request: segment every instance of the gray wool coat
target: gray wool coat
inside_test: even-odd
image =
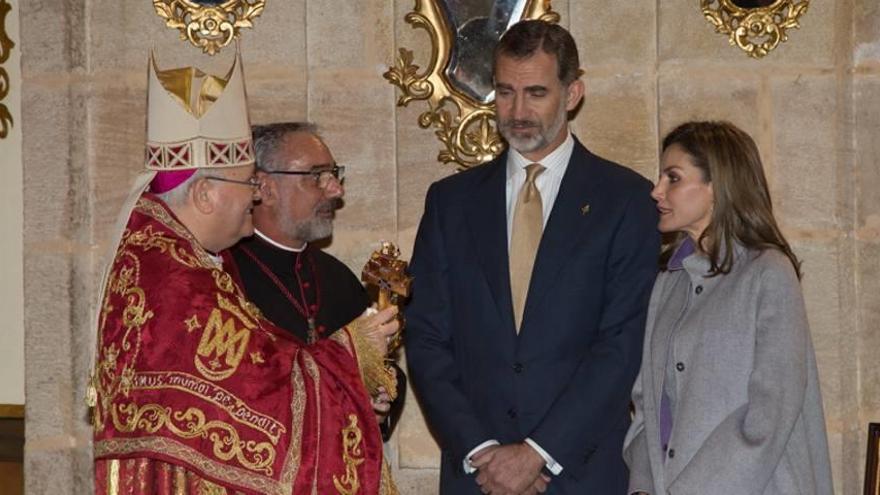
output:
[[[655,282],[648,313],[642,366],[632,393],[636,413],[624,443],[624,457],[630,469],[629,493],[643,491],[652,495],[685,495],[698,494],[729,495],[831,495],[833,491],[823,411],[816,363],[800,285],[789,259],[777,250],[752,251],[737,245],[731,273],[708,278],[709,259],[697,253],[685,258],[680,268],[662,272]],[[674,405],[674,421],[666,452],[661,448],[658,416],[663,383],[670,376],[668,391]]]

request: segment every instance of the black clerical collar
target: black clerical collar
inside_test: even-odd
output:
[[[282,250],[294,253],[299,253],[304,251],[308,247],[308,243],[304,243],[301,248],[294,248],[283,244],[272,239],[268,236],[255,228],[254,231],[257,236],[270,245]]]

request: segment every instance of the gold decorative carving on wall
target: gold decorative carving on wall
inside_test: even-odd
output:
[[[166,26],[180,30],[181,40],[188,40],[195,46],[200,48],[209,55],[213,55],[239,37],[241,28],[253,28],[252,21],[261,14],[265,6],[265,0],[227,0],[220,2],[189,0],[152,0],[157,14],[165,20]]]
[[[787,30],[800,27],[799,20],[807,11],[810,0],[701,0],[701,8],[704,15],[720,34],[728,35],[729,43],[740,48],[753,58],[761,59],[780,44],[788,40]]]
[[[0,139],[6,138],[10,129],[13,125],[14,121],[9,109],[3,101],[9,93],[11,88],[9,73],[2,65],[8,61],[12,49],[15,45],[6,32],[5,19],[12,7],[6,0],[0,0]]]
[[[423,70],[414,61],[413,51],[401,47],[395,65],[382,75],[403,92],[397,101],[398,106],[407,106],[412,100],[426,100],[429,109],[419,116],[418,123],[423,128],[433,128],[442,146],[437,159],[443,163],[453,163],[461,170],[489,161],[503,151],[505,145],[495,126],[494,94],[490,93],[481,99],[451,80],[447,71],[453,55],[453,47],[458,33],[453,30],[441,0],[416,0],[414,9],[404,17],[405,21],[414,28],[424,29],[430,37],[432,47],[430,60]],[[555,23],[559,21],[559,15],[551,10],[550,0],[522,0],[522,13],[516,21],[524,19],[540,19]],[[490,54],[495,45],[482,46],[484,54]]]

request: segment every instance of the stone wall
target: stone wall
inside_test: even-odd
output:
[[[804,264],[804,288],[821,372],[837,494],[860,494],[866,422],[880,420],[880,372],[874,364],[880,341],[880,198],[875,191],[880,185],[880,8],[875,0],[816,0],[789,41],[762,61],[751,60],[713,31],[693,2],[559,0],[552,5],[577,38],[586,70],[587,98],[573,129],[593,151],[655,177],[659,138],[682,119],[729,119],[755,135],[765,160],[779,219]],[[161,66],[196,63],[221,71],[229,64],[229,54],[212,61],[186,45],[155,16],[148,0],[28,0],[21,2],[21,47],[23,56],[24,206],[27,436],[27,493],[91,493],[90,432],[82,399],[90,349],[85,345],[97,279],[97,260],[106,248],[106,237],[127,187],[141,165],[144,132],[145,68],[148,47],[155,46]],[[254,31],[245,32],[242,47],[253,122],[309,119],[319,124],[338,161],[349,166],[346,200],[330,250],[354,267],[360,267],[379,239],[396,240],[409,255],[427,185],[453,171],[434,162],[439,146],[432,133],[415,125],[423,104],[397,109],[395,89],[380,77],[400,47],[414,48],[420,66],[428,61],[427,35],[402,22],[414,2],[407,0],[270,0]],[[389,450],[403,494],[435,494],[439,452],[425,428],[416,402],[411,400]]]

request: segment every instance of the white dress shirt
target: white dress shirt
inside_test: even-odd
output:
[[[526,158],[516,150],[510,149],[507,159],[506,202],[508,242],[508,248],[511,238],[514,211],[518,195],[526,179],[526,173],[525,168],[532,163],[540,163],[545,169],[535,180],[536,186],[540,193],[542,201],[543,223],[545,227],[549,217],[574,148],[574,140],[570,132],[563,143],[539,162],[534,162]]]
[[[542,201],[543,224],[545,228],[574,148],[574,139],[569,132],[564,142],[539,162],[534,162],[526,158],[519,152],[511,148],[508,154],[506,165],[507,173],[506,190],[507,233],[508,248],[511,240],[512,226],[517,197],[526,179],[526,173],[525,168],[532,163],[539,163],[546,169],[536,178],[535,183],[540,193]],[[545,466],[553,475],[558,475],[562,472],[563,468],[553,457],[530,438],[526,438],[525,442],[534,449],[545,461]],[[487,447],[501,444],[497,440],[491,439],[482,443],[469,452],[463,461],[464,471],[469,474],[477,471],[471,463],[473,455]]]

